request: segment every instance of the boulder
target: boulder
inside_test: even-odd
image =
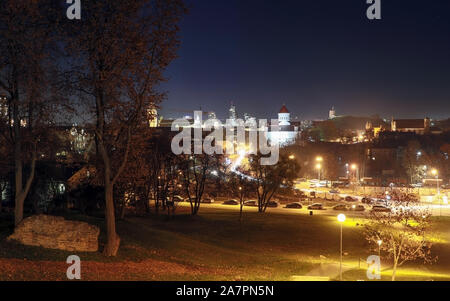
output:
[[[13,234],[8,237],[8,240],[14,240],[25,245],[36,246],[40,246],[45,248],[71,251],[94,252],[98,251],[98,238],[100,231],[98,227],[85,222],[65,220],[63,217],[44,215],[36,215],[24,219],[16,228]]]

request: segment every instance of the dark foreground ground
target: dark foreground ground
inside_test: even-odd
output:
[[[118,257],[108,258],[98,253],[76,253],[82,259],[81,268],[82,280],[301,280],[328,277],[332,280],[338,278],[339,242],[339,227],[335,217],[322,215],[309,216],[302,214],[258,213],[251,209],[244,211],[244,220],[240,224],[238,211],[204,207],[200,209],[200,216],[189,216],[186,208],[178,208],[177,215],[169,221],[165,216],[128,217],[116,225],[122,242]],[[0,222],[0,280],[66,280],[66,257],[75,253],[26,246],[6,241],[6,237],[12,233],[12,216],[2,215]],[[439,258],[434,265],[424,265],[419,262],[400,267],[397,280],[450,280],[450,218],[436,218],[435,228],[433,232],[433,254]],[[344,225],[344,280],[367,280],[365,260],[369,254],[377,254],[367,244],[362,234],[361,220],[349,218]],[[66,218],[81,220],[101,226],[100,249],[104,243],[103,218],[67,214]],[[382,280],[390,280],[390,260],[384,257]]]

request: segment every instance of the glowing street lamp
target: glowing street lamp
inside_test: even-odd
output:
[[[438,196],[440,192],[439,189],[439,185],[438,174],[439,174],[437,169],[432,169],[431,173],[436,177],[436,182],[437,192]]]
[[[337,218],[340,223],[340,269],[339,272],[341,282],[342,280],[342,264],[343,244],[342,225],[344,221],[345,223],[346,218],[345,214],[339,214],[337,217]]]
[[[318,163],[316,164],[316,168],[318,171],[318,179],[320,182],[320,174],[322,166],[320,163]]]
[[[295,159],[295,157],[292,153],[288,158],[291,160]]]
[[[322,162],[323,160],[324,159],[320,156],[317,156],[316,159],[317,162]]]
[[[438,178],[439,174],[437,169],[432,169],[430,173],[436,177],[436,181],[437,197],[438,199],[440,194],[439,184],[439,180]],[[442,202],[441,200],[440,203],[440,215],[441,217]]]
[[[351,168],[356,174],[355,176],[357,180],[358,182],[359,180],[359,171],[358,166],[357,164],[353,164],[352,163]]]
[[[377,242],[378,246],[378,254],[381,261],[381,254],[380,256],[381,252],[381,248],[382,240],[378,240]]]

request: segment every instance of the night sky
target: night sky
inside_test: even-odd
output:
[[[370,116],[379,113],[382,117],[421,118],[425,115],[435,118],[450,118],[450,0],[421,1],[395,0],[382,0],[382,20],[368,20],[366,16],[367,5],[365,0],[189,0],[190,11],[181,24],[182,43],[178,59],[171,64],[166,74],[170,79],[162,88],[168,91],[168,100],[162,103],[162,115],[166,117],[185,115],[179,111],[201,108],[205,111],[215,111],[220,118],[226,117],[230,102],[234,101],[241,118],[244,111],[260,118],[274,118],[284,102],[293,116],[298,116],[302,119],[325,119],[331,106],[335,106],[338,115]]]

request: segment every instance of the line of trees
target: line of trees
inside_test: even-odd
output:
[[[116,230],[116,218],[123,218],[129,205],[150,211],[150,200],[154,200],[155,211],[164,210],[169,214],[175,209],[174,195],[178,194],[186,196],[190,203],[192,215],[197,215],[203,198],[214,187],[239,195],[241,206],[247,196],[257,195],[259,211],[264,212],[275,193],[282,187],[290,187],[298,172],[298,165],[283,154],[277,164],[272,166],[260,166],[258,156],[250,156],[250,164],[241,170],[247,175],[237,181],[221,155],[187,155],[175,156],[170,150],[170,137],[148,127],[151,110],[167,96],[159,88],[164,79],[164,71],[175,58],[180,43],[178,25],[186,10],[182,0],[91,1],[84,3],[82,20],[69,22],[60,12],[63,8],[51,0],[34,1],[20,0],[5,0],[0,3],[0,95],[5,97],[0,104],[0,152],[0,192],[5,191],[7,182],[13,183],[15,226],[23,221],[25,200],[35,193],[34,186],[44,182],[36,179],[39,169],[46,170],[45,164],[71,164],[76,173],[69,184],[82,190],[94,182],[90,190],[81,193],[103,194],[101,203],[97,208],[105,209],[106,243],[103,251],[106,256],[116,256],[121,241]],[[79,120],[88,134],[83,137],[83,149],[67,140],[57,127],[67,120]],[[55,195],[58,189],[57,183],[50,183]]]
[[[4,0],[0,4],[0,95],[6,95],[1,125],[2,143],[9,145],[6,157],[11,158],[14,175],[15,222],[16,226],[23,220],[23,206],[34,180],[37,161],[53,152],[50,129],[59,121],[66,120],[66,114],[82,108],[94,134],[96,154],[95,167],[101,174],[104,191],[107,238],[104,254],[110,256],[116,255],[120,242],[115,226],[114,188],[127,166],[131,151],[140,139],[135,139],[139,126],[148,120],[148,109],[162,100],[166,95],[158,90],[159,84],[164,81],[163,71],[176,56],[176,51],[179,46],[178,23],[187,11],[182,0],[89,1],[84,3],[82,20],[74,22],[63,19],[62,7],[53,1]],[[73,107],[68,105],[71,99]]]

